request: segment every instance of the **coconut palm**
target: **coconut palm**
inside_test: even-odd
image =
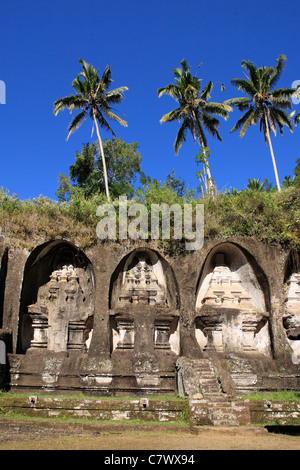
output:
[[[222,141],[218,129],[220,124],[218,119],[212,116],[213,114],[228,120],[228,111],[233,110],[228,105],[221,103],[208,102],[213,88],[213,84],[210,80],[201,92],[201,79],[191,75],[190,67],[184,58],[181,62],[181,67],[173,69],[176,83],[172,83],[163,88],[158,89],[158,96],[160,97],[165,94],[170,96],[177,101],[179,107],[162,116],[160,123],[166,122],[179,121],[180,125],[176,137],[174,144],[175,155],[177,155],[181,146],[186,140],[186,134],[189,130],[194,140],[198,142],[204,154],[205,166],[207,173],[210,189],[212,189],[213,185],[210,169],[207,160],[205,152],[207,145],[205,130],[212,136]]]
[[[115,121],[124,126],[127,126],[127,122],[122,119],[112,112],[111,104],[116,104],[121,102],[123,98],[123,92],[129,88],[123,86],[109,91],[112,80],[110,67],[107,65],[100,79],[99,76],[99,70],[95,70],[93,66],[80,59],[79,62],[82,66],[82,72],[79,73],[78,77],[73,80],[72,84],[75,94],[56,100],[54,104],[54,114],[56,115],[61,111],[67,108],[71,114],[73,110],[80,110],[78,114],[74,117],[69,125],[67,140],[72,133],[81,125],[88,115],[90,116],[96,129],[102,160],[106,195],[109,201],[110,198],[105,158],[103,149],[103,145],[99,130],[98,124],[115,135],[108,123],[106,117]]]
[[[274,89],[286,65],[286,58],[283,54],[278,57],[276,67],[265,67],[257,68],[251,61],[242,61],[242,66],[248,73],[247,79],[234,79],[230,82],[240,90],[244,92],[249,97],[240,97],[227,100],[224,103],[228,105],[237,107],[240,111],[246,111],[244,115],[240,118],[230,132],[240,130],[239,135],[241,139],[249,127],[260,122],[260,130],[263,130],[266,145],[269,145],[275,176],[278,191],[281,191],[276,164],[270,134],[271,129],[275,136],[278,126],[281,136],[285,125],[293,132],[291,119],[285,110],[292,108],[290,100],[296,89],[279,88]]]

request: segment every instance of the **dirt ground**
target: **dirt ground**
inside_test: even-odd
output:
[[[206,450],[300,450],[300,429],[286,429],[287,434],[268,432],[267,428],[255,427],[222,428],[202,427],[197,429],[181,428],[166,428],[151,426],[126,426],[95,424],[84,425],[80,424],[39,422],[31,421],[21,421],[2,419],[0,423],[0,450],[77,450],[146,451],[168,451],[187,450],[191,451]]]

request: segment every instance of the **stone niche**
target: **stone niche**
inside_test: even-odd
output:
[[[89,346],[93,329],[94,303],[94,285],[92,268],[86,256],[69,243],[57,242],[52,242],[39,249],[29,257],[25,269],[21,306],[20,319],[19,352],[24,352],[28,349],[46,349],[56,352],[71,350],[87,351]]]
[[[283,317],[283,325],[286,331],[287,337],[290,345],[293,351],[293,359],[295,359],[297,363],[299,363],[300,357],[300,273],[293,273],[289,278],[286,284],[286,292],[287,292],[284,312]]]
[[[131,253],[121,262],[112,279],[110,305],[110,310],[112,341],[112,351],[123,350],[139,352],[154,351],[172,351],[179,355],[179,315],[177,303],[177,293],[174,287],[174,280],[167,279],[162,260],[154,251],[147,249],[138,249]]]
[[[268,325],[269,314],[266,307],[264,287],[258,282],[256,274],[246,256],[238,246],[227,243],[223,243],[214,248],[206,260],[199,283],[196,300],[195,335],[201,350],[208,353],[216,352],[221,353],[241,353],[245,354],[258,353],[266,355],[271,355],[271,349]]]
[[[286,334],[288,342],[292,350],[292,362],[296,364],[300,364],[300,252],[298,251],[292,250],[287,258],[285,270],[284,284],[285,300],[282,317],[283,324]]]

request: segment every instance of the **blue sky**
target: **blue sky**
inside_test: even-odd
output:
[[[177,0],[112,0],[108,1],[96,0],[52,0],[10,0],[1,4],[0,50],[1,54],[0,80],[6,84],[6,104],[0,106],[0,186],[24,199],[37,197],[41,194],[54,200],[59,172],[68,174],[76,152],[81,150],[82,144],[96,139],[91,137],[92,122],[88,121],[66,142],[67,127],[72,117],[66,110],[55,117],[53,113],[53,104],[56,99],[72,93],[71,83],[80,71],[79,57],[103,71],[108,63],[112,69],[113,87],[128,86],[124,101],[118,108],[118,115],[126,115],[128,128],[112,123],[116,135],[127,142],[137,142],[142,156],[142,169],[148,175],[164,180],[174,167],[175,174],[193,187],[197,186],[195,157],[199,149],[190,136],[179,152],[179,156],[174,155],[173,145],[178,127],[176,123],[159,124],[160,117],[177,105],[169,96],[157,97],[157,89],[173,81],[173,70],[184,57],[195,73],[200,62],[199,77],[203,79],[203,87],[210,79],[215,83],[211,101],[221,101],[241,94],[229,83],[232,78],[242,77],[241,60],[251,60],[258,66],[275,66],[277,57],[283,53],[287,56],[287,65],[278,86],[291,87],[293,80],[300,80],[299,39],[300,1],[296,0],[279,1],[191,0],[184,2]],[[248,178],[266,178],[275,183],[270,154],[258,126],[250,128],[242,139],[235,133],[228,133],[241,114],[235,109],[227,122],[222,120],[220,130],[223,143],[208,137],[208,144],[211,150],[211,171],[219,190],[234,187],[241,189],[247,185]],[[292,135],[286,127],[283,136],[272,137],[280,180],[292,173],[300,153],[300,125]],[[225,84],[225,92],[220,90],[220,82]],[[111,138],[103,130],[102,138]],[[300,112],[300,105],[294,105],[295,111]]]

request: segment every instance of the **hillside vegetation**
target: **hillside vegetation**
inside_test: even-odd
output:
[[[128,200],[128,204],[141,201],[149,210],[152,203],[180,204],[189,203],[193,205],[204,204],[205,225],[204,226],[205,236],[226,239],[238,236],[254,236],[258,239],[267,243],[278,244],[297,250],[300,248],[300,188],[292,186],[284,189],[279,193],[275,191],[244,190],[239,192],[229,193],[217,193],[214,198],[207,196],[197,198],[192,194],[179,195],[168,186],[158,183],[138,189],[133,199]],[[107,201],[104,195],[95,195],[87,200],[80,191],[67,202],[57,202],[42,196],[38,198],[29,200],[21,200],[15,195],[11,195],[0,189],[0,226],[2,233],[10,242],[14,246],[24,247],[30,249],[40,242],[51,239],[68,239],[82,249],[97,242],[96,227],[99,218],[96,214],[97,206]],[[117,213],[118,207],[118,198],[113,202]]]

